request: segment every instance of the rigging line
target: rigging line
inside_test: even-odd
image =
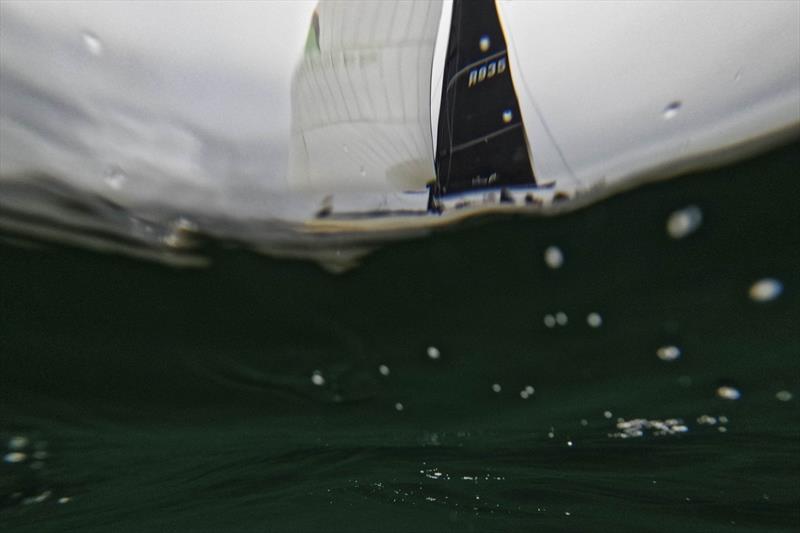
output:
[[[530,101],[540,120],[545,131],[552,141],[561,160],[568,172],[570,178],[577,190],[580,183],[566,159],[563,153],[543,115],[538,105],[533,97],[533,93],[524,77],[520,75],[519,77],[522,81],[522,83]],[[518,57],[514,40],[509,35],[509,39],[511,47],[515,56]],[[509,65],[509,70],[511,66]]]
[[[452,151],[455,152],[482,143],[487,142],[488,140],[518,128],[522,126],[522,122],[517,122],[517,123],[507,126],[501,129],[475,139],[460,144],[452,148]]]

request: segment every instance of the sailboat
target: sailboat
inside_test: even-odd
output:
[[[469,194],[497,191],[502,202],[514,202],[510,187],[523,188],[530,195],[538,186],[531,163],[530,149],[511,75],[505,38],[494,2],[467,2],[456,0],[451,3],[449,30],[446,41],[442,41],[444,60],[440,106],[435,138],[430,104],[434,49],[441,24],[442,2],[394,2],[391,8],[383,2],[322,2],[312,16],[305,55],[294,77],[292,147],[289,174],[292,185],[350,188],[398,187],[413,196],[413,189],[428,188],[427,212],[441,212],[447,199],[458,198],[463,206]],[[369,31],[345,25],[359,19]],[[327,216],[331,210],[320,211]]]
[[[421,2],[398,0],[322,0],[312,15],[305,51],[292,80],[292,119],[288,182],[292,189],[328,193],[320,216],[352,216],[354,210],[339,208],[349,195],[379,195],[380,203],[359,202],[374,214],[441,212],[468,205],[542,205],[599,191],[604,194],[645,181],[726,162],[796,135],[800,124],[800,76],[798,58],[797,6],[785,3],[673,4],[650,5],[440,0]]]

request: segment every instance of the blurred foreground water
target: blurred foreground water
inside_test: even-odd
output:
[[[376,249],[338,276],[307,260],[275,257],[310,250],[334,256],[361,248],[360,236],[309,235],[275,222],[194,217],[186,220],[160,207],[144,218],[51,178],[5,183],[0,203],[0,430],[4,458],[0,466],[0,523],[4,531],[722,531],[788,531],[800,528],[800,296],[799,143],[795,143],[734,166],[649,185],[559,217],[495,215],[367,246]]]

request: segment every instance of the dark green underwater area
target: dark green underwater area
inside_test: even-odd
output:
[[[744,162],[640,187],[579,210],[555,217],[490,216],[381,247],[345,273],[333,274],[308,261],[274,258],[212,240],[203,246],[211,264],[203,268],[182,268],[50,242],[31,242],[7,231],[0,243],[0,529],[7,532],[281,531],[732,531],[772,532],[800,530],[800,143],[796,142]],[[680,239],[665,230],[672,213],[687,209],[702,214],[702,224]],[[543,260],[547,247],[559,247],[564,264],[554,269]]]

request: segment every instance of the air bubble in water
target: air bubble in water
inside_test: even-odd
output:
[[[82,39],[84,46],[89,53],[94,56],[99,56],[103,54],[104,48],[102,41],[94,34],[90,32],[82,32]]]
[[[702,212],[700,208],[694,205],[691,205],[671,213],[667,220],[666,226],[666,230],[669,236],[674,239],[681,239],[696,231],[702,223]]]
[[[404,407],[402,403],[398,402],[394,404],[394,406],[397,411],[403,411]]]
[[[681,356],[681,350],[675,346],[670,345],[668,346],[663,346],[657,349],[656,354],[658,358],[664,361],[673,361],[677,359]]]
[[[682,103],[679,101],[673,101],[668,104],[664,109],[662,113],[662,117],[666,120],[669,120],[675,117],[678,113],[682,106]]]
[[[544,318],[544,322],[545,326],[549,328],[553,328],[556,324],[556,320],[554,316],[550,314],[547,314]]]
[[[427,349],[427,354],[430,359],[436,360],[440,358],[440,352],[437,348],[433,346],[429,346]]]
[[[25,461],[27,458],[27,454],[20,452],[10,452],[5,455],[3,459],[5,463],[19,463]]]
[[[793,397],[792,393],[789,391],[785,390],[781,390],[776,393],[775,396],[779,401],[786,402],[790,401]]]
[[[741,395],[740,391],[736,388],[728,385],[724,385],[717,388],[716,392],[717,396],[723,399],[730,400],[736,400],[740,399]]]
[[[494,383],[491,387],[492,391],[496,393],[497,393],[501,392],[502,388],[500,384],[496,383]]]
[[[593,328],[597,328],[601,326],[603,322],[601,315],[595,312],[591,312],[587,317],[587,324]]]
[[[390,374],[390,370],[388,366],[386,365],[380,365],[378,368],[380,374],[384,376],[388,376]]]
[[[563,312],[557,312],[555,316],[555,319],[558,325],[564,326],[568,323],[568,319],[567,315]]]
[[[549,246],[545,251],[544,256],[545,262],[549,268],[553,269],[557,269],[562,266],[564,261],[564,257],[562,251],[556,246]]]
[[[8,448],[11,450],[19,450],[26,447],[29,442],[27,438],[23,436],[18,435],[10,438],[8,442]]]
[[[779,280],[772,278],[765,278],[755,282],[749,289],[749,297],[754,301],[761,302],[765,302],[773,300],[780,296],[783,290],[783,285]]]
[[[312,373],[311,379],[312,383],[317,386],[321,386],[325,384],[325,380],[320,371],[316,370]]]

